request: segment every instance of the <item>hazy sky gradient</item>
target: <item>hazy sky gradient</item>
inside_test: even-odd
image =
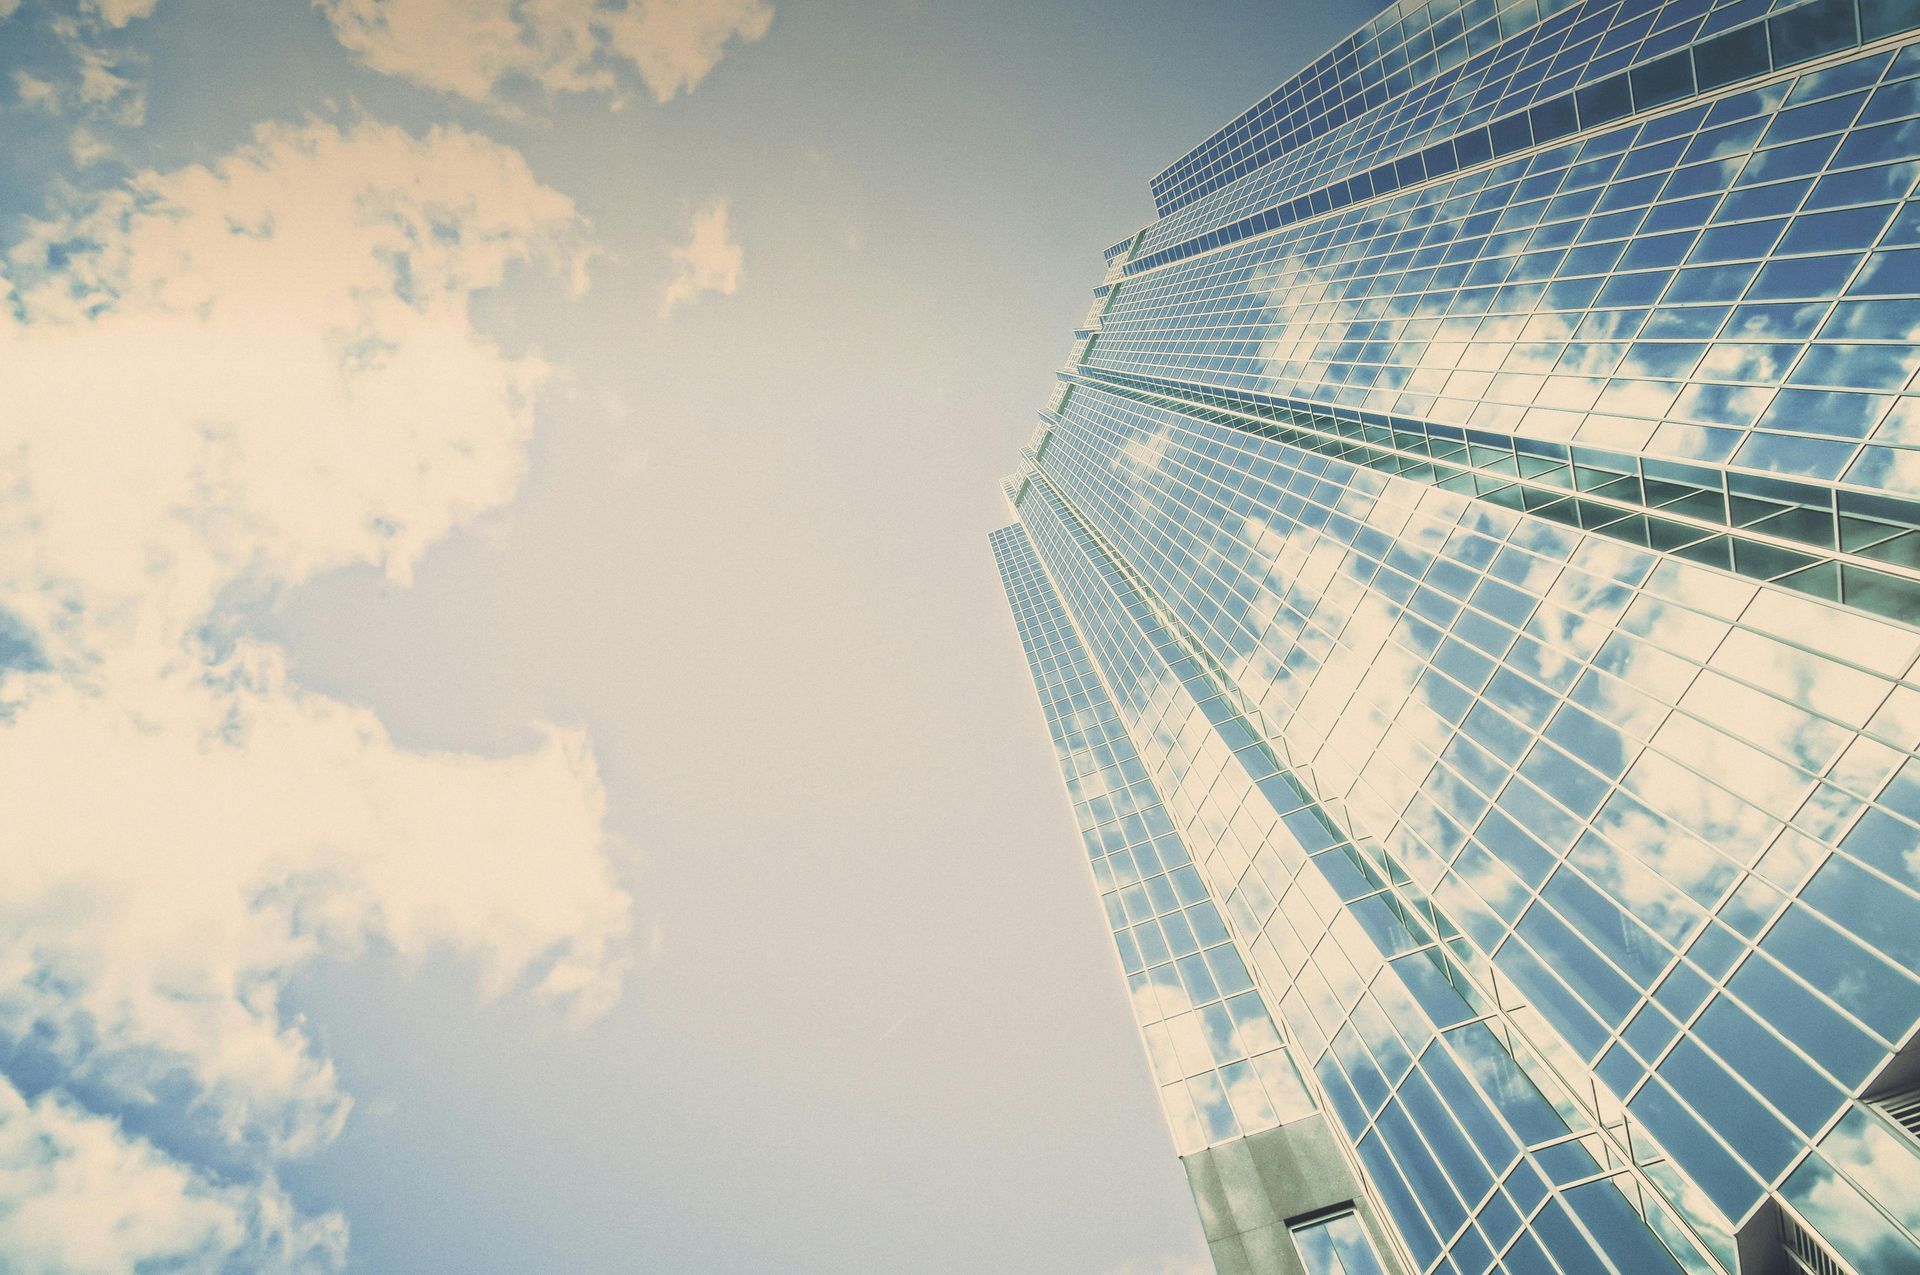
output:
[[[77,99],[46,112],[14,77],[0,175],[8,243],[80,192],[219,158],[265,122],[393,125],[415,136],[450,122],[520,154],[538,184],[571,199],[594,249],[577,296],[562,270],[508,264],[505,285],[473,296],[472,323],[513,355],[535,350],[554,370],[534,400],[526,476],[513,500],[427,547],[406,582],[366,561],[225,603],[226,628],[281,646],[298,687],[375,711],[400,748],[515,758],[542,747],[542,723],[582,732],[605,788],[607,853],[633,901],[631,959],[618,1004],[584,1026],[548,998],[480,995],[462,938],[295,968],[280,1012],[303,1020],[356,1106],[336,1139],[279,1176],[303,1211],[345,1214],[350,1270],[371,1272],[906,1271],[1160,1272],[1199,1269],[1205,1249],[1158,1111],[984,537],[1007,519],[997,493],[1100,277],[1100,249],[1149,219],[1149,176],[1366,16],[1369,5],[780,1],[759,39],[732,42],[689,90],[685,60],[615,66],[619,95],[507,88],[504,107],[357,62],[319,11],[295,0],[161,0],[154,14],[93,35],[145,89],[142,119]],[[38,0],[0,25],[0,59],[37,79],[72,67]],[[111,153],[76,165],[76,120]]]

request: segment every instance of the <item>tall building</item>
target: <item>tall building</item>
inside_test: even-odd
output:
[[[991,538],[1169,1122],[1221,1272],[1920,1273],[1920,384],[1920,4],[1913,0],[1402,0],[1153,179],[1157,220],[1113,247],[1055,395],[1006,490],[1018,520]]]

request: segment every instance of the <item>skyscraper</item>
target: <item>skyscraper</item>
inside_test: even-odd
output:
[[[1332,49],[1152,180],[1158,220],[1114,246],[1056,393],[1006,490],[1018,520],[991,538],[1162,1099],[1220,1271],[1920,1273],[1920,384],[1920,5],[1913,0],[1403,0]]]

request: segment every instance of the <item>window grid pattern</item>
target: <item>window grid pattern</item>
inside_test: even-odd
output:
[[[1507,3],[1503,22],[1495,4],[1421,0],[1388,8],[1151,180],[1150,187],[1162,217],[1402,93],[1416,81],[1428,83],[1444,64],[1451,67],[1469,53],[1484,53],[1503,38],[1531,27],[1540,15],[1537,4]],[[1435,57],[1431,66],[1418,62],[1430,53]],[[1566,6],[1549,1],[1548,13]]]
[[[1559,85],[1602,76],[1664,52],[1712,32],[1776,8],[1790,7],[1796,0],[1672,4],[1511,0],[1504,5],[1482,2],[1400,16],[1391,10],[1381,18],[1398,19],[1362,45],[1350,38],[1155,179],[1156,210],[1166,225],[1180,209],[1326,136],[1329,150],[1390,151],[1410,137],[1469,115],[1484,120],[1539,92],[1542,84]],[[1343,57],[1350,64],[1346,80],[1320,96],[1325,106],[1281,114],[1280,106],[1295,83],[1323,78]]]
[[[1862,1274],[1920,1269],[1920,1145],[1867,1095],[1920,1027],[1920,52],[1915,0],[1596,0],[1552,7],[1402,4],[1161,176],[1162,220],[1107,253],[1107,274],[1008,493],[1028,552],[1135,762],[1194,887],[1203,888],[1300,1071],[1421,1271],[1733,1271],[1750,1227],[1779,1215],[1803,1265],[1819,1253]],[[1244,1117],[1163,1071],[1183,1148],[1244,1129]],[[1108,867],[1096,867],[1116,927],[1166,924]],[[1064,762],[1085,827],[1124,826],[1091,803]],[[1143,979],[1159,956],[1134,943],[1128,975]]]
[[[1628,1203],[1628,1190],[1649,1206],[1637,1182],[1616,1180],[1623,1168],[1572,1102],[1551,1102],[1510,1054],[1506,1025],[1466,1002],[1473,995],[1421,919],[1399,908],[1315,804],[1257,741],[1231,746],[1254,738],[1205,668],[1159,621],[1043,479],[1034,481],[1021,505],[1022,519],[1071,612],[1080,619],[1135,740],[1157,761],[1153,773],[1177,821],[1210,848],[1202,865],[1215,890],[1269,889],[1312,940],[1282,1016],[1421,1269],[1487,1270],[1533,1212],[1548,1207],[1556,1188],[1602,1184],[1577,1200],[1585,1223],[1562,1238],[1565,1268],[1578,1271],[1598,1247],[1647,1272],[1675,1269],[1675,1259]],[[1659,1225],[1694,1270],[1711,1270],[1664,1211],[1655,1206]]]
[[[1292,151],[1272,151],[1266,163],[1249,166],[1231,180],[1212,183],[1207,196],[1167,210],[1137,240],[1131,258],[1146,258],[1251,214],[1318,191],[1330,191],[1387,161],[1396,188],[1526,146],[1529,136],[1540,142],[1775,69],[1783,69],[1911,29],[1920,21],[1914,0],[1747,0],[1711,4],[1704,0],[1595,0],[1560,12],[1518,38],[1431,79],[1391,103]]]
[[[1323,796],[1340,796],[1399,873],[1422,887],[1578,1055],[1692,1174],[1732,1226],[1920,1016],[1912,941],[1920,915],[1905,862],[1919,812],[1920,693],[1912,684],[1915,635],[1619,545],[1434,490],[1405,496],[1402,481],[1083,389],[1050,435],[1044,467],[1236,681]],[[1841,640],[1879,673],[1793,648],[1811,630]],[[1406,504],[1374,509],[1390,493],[1429,513],[1416,523]]]
[[[1355,172],[1339,180],[1126,261],[1121,274],[1131,275],[1468,168],[1492,158],[1503,158],[1581,131],[1589,131],[1689,95],[1697,85],[1702,92],[1824,58],[1838,47],[1850,48],[1896,32],[1877,29],[1872,11],[1879,0],[1864,0],[1857,15],[1852,0],[1819,0],[1773,18],[1734,30],[1601,83],[1540,102],[1524,111],[1436,142],[1422,150]],[[1908,3],[1898,17],[1899,31],[1920,27],[1920,4]],[[1230,207],[1236,214],[1245,203],[1236,199]]]
[[[1920,50],[1910,45],[1705,103],[1311,223],[1131,280],[1103,317],[1097,350],[1082,351],[1090,369],[1181,380],[1471,428],[1911,497],[1920,491],[1920,399],[1911,388],[1920,355],[1920,203],[1910,196],[1920,172]]]
[[[1920,566],[1907,566],[1908,559],[1920,559],[1920,503],[1582,446],[1512,437],[1242,392],[1223,394],[1204,385],[1074,369],[1062,374],[1066,384],[1097,384],[1119,396],[1164,405],[1190,416],[1244,429],[1360,465],[1422,481],[1576,527],[1899,619],[1920,614]]]
[[[1192,861],[1081,643],[1020,527],[995,532],[993,548],[1078,823],[1175,1142],[1182,1153],[1276,1126],[1314,1110],[1272,1017]]]
[[[1823,1246],[1842,1255],[1863,1275],[1917,1269],[1913,1255],[1920,1244],[1920,1196],[1914,1190],[1913,1147],[1900,1130],[1870,1105],[1855,1102],[1781,1187],[1789,1236],[1802,1229],[1800,1221],[1808,1222],[1824,1244],[1790,1249],[1800,1257]]]
[[[1386,1275],[1356,1213],[1346,1213],[1293,1226],[1290,1235],[1307,1275]]]

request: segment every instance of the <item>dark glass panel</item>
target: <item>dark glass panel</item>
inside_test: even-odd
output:
[[[1694,52],[1694,61],[1699,88],[1704,91],[1767,72],[1769,61],[1766,23],[1753,23],[1702,43]]]

